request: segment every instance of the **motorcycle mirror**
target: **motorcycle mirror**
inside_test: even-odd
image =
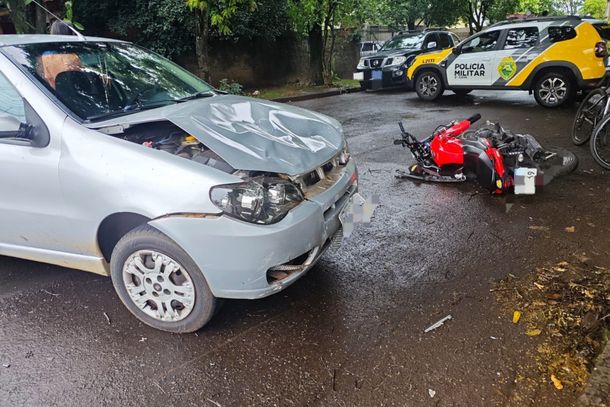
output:
[[[403,145],[404,141],[402,140],[394,140],[393,143],[395,145]]]

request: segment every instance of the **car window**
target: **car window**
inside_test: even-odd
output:
[[[21,96],[4,75],[0,73],[0,116],[9,116],[14,118],[23,123],[26,121],[25,114],[25,109],[24,102]],[[2,127],[8,127],[8,122],[2,121]],[[0,128],[0,131],[8,131],[8,128]]]
[[[557,42],[568,40],[576,37],[576,32],[573,27],[569,26],[548,26],[548,33],[549,39],[552,43]]]
[[[500,32],[499,29],[495,31],[485,32],[471,39],[464,42],[461,48],[461,53],[474,53],[490,51],[495,50],[497,45]]]
[[[16,64],[20,65],[60,100],[66,107],[83,120],[99,120],[116,114],[123,115],[179,102],[203,93],[210,94],[212,88],[194,75],[168,60],[156,54],[134,45],[125,43],[91,42],[63,42],[34,44],[6,47],[2,49]]]
[[[434,50],[439,49],[439,42],[436,34],[429,34],[426,38],[423,45],[423,49],[426,50]]]
[[[449,35],[444,33],[439,33],[438,36],[438,48],[441,49],[445,49],[450,47],[451,45],[451,41]]]
[[[410,49],[420,49],[424,40],[424,36],[420,34],[413,34],[415,35],[402,36],[398,36],[393,38],[389,40],[383,45],[382,50],[387,50]]]
[[[366,52],[371,51],[374,49],[372,43],[364,43],[362,46],[362,51]]]
[[[453,46],[457,45],[458,43],[459,45],[460,40],[458,36],[452,33],[451,32],[451,37],[453,41]]]
[[[534,27],[524,27],[522,28],[516,28],[508,30],[504,46],[504,49],[530,48],[539,44],[539,35],[538,28]]]

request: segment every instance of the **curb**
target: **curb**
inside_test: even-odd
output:
[[[308,100],[327,97],[359,92],[361,91],[361,87],[350,87],[352,88],[337,89],[323,92],[285,97],[276,98],[271,100],[275,102],[283,102],[281,103],[290,102],[303,101]]]
[[[590,378],[586,386],[583,394],[578,398],[577,407],[599,407],[610,406],[610,340],[606,344],[604,349],[595,361],[595,365]]]

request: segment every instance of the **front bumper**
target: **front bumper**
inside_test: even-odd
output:
[[[149,223],[173,240],[187,252],[202,271],[213,294],[220,298],[252,299],[265,297],[278,292],[285,288],[301,277],[314,265],[341,227],[339,215],[357,189],[357,175],[354,161],[350,160],[338,181],[325,191],[307,200],[289,212],[283,220],[274,225],[257,225],[222,216],[215,218],[164,217]],[[307,258],[298,271],[290,273],[285,279],[269,281],[269,270],[294,261],[300,258]]]
[[[373,90],[398,87],[406,87],[410,86],[410,81],[408,80],[406,72],[407,70],[405,66],[399,66],[395,67],[385,67],[381,69],[359,69],[355,72],[353,77],[355,80],[359,80],[364,88]]]

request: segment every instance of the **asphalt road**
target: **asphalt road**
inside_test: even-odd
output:
[[[260,301],[227,301],[215,319],[198,334],[170,335],[142,325],[123,308],[108,279],[86,273],[0,256],[0,406],[33,405],[294,406],[317,405],[324,406],[481,406],[504,405],[513,392],[516,366],[526,362],[521,338],[489,292],[494,282],[510,273],[521,275],[541,265],[586,253],[602,265],[610,264],[607,240],[609,226],[607,201],[610,178],[593,164],[586,147],[571,147],[568,134],[575,108],[548,110],[538,107],[527,93],[477,93],[462,100],[449,93],[438,103],[421,103],[412,92],[355,93],[297,103],[335,117],[343,123],[353,155],[359,163],[362,194],[379,194],[381,201],[373,223],[359,228],[336,252],[328,253],[308,275],[282,293]],[[410,131],[423,138],[439,124],[478,113],[517,132],[532,132],[542,143],[568,147],[579,155],[582,164],[573,175],[555,180],[539,196],[509,200],[490,196],[475,185],[420,185],[393,179],[393,171],[411,160],[406,152],[391,143],[398,134],[397,120],[403,120]],[[564,405],[574,399],[568,388],[565,393],[541,391],[533,396],[536,406]],[[425,328],[449,313],[454,318],[433,332],[423,333]],[[528,226],[546,226],[548,232],[531,230]],[[566,233],[567,226],[575,226],[576,233]]]

